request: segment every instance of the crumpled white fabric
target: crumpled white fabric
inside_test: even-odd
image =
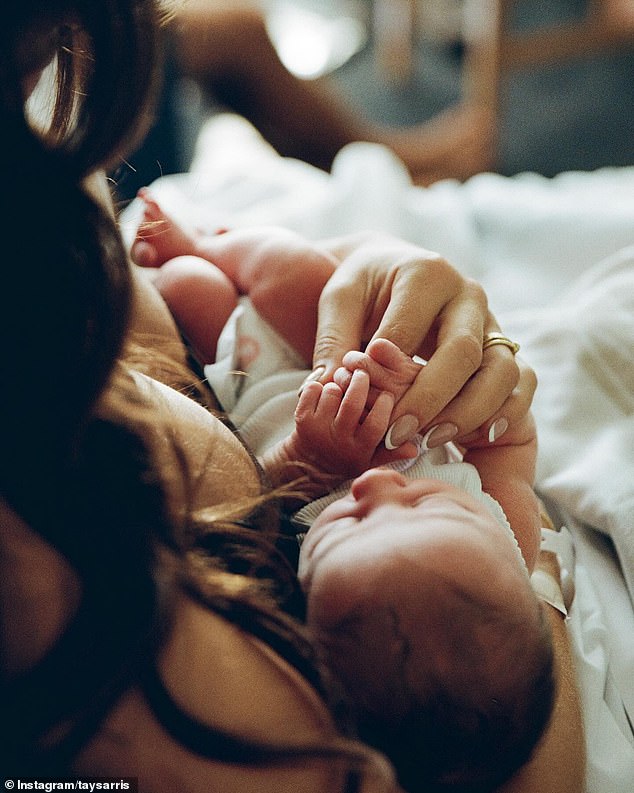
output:
[[[561,505],[580,521],[608,534],[614,542],[631,595],[634,602],[634,251],[633,247],[624,250],[593,267],[576,282],[562,298],[546,308],[503,318],[503,328],[522,343],[522,353],[537,372],[539,383],[533,407],[539,430],[540,445],[537,481],[541,491]]]

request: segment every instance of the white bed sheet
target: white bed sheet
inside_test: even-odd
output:
[[[591,173],[568,173],[550,180],[530,173],[509,179],[486,173],[463,184],[446,180],[427,189],[412,187],[403,165],[387,150],[371,144],[353,144],[340,152],[330,176],[299,162],[278,157],[246,122],[232,116],[220,116],[206,126],[190,173],[159,179],[152,188],[167,210],[182,221],[210,231],[223,227],[275,224],[290,227],[314,239],[362,229],[385,230],[442,253],[464,272],[482,281],[505,331],[522,343],[522,352],[541,378],[534,406],[540,433],[538,487],[573,532],[577,557],[577,597],[569,620],[583,702],[588,748],[588,793],[632,793],[634,789],[634,434],[634,246],[634,213],[634,168],[604,169]],[[125,235],[131,240],[138,221],[138,207],[133,203],[121,218]]]

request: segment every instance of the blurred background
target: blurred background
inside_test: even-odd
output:
[[[581,52],[562,61],[514,69],[502,77],[499,117],[498,169],[505,175],[527,170],[549,175],[572,169],[593,169],[601,166],[634,164],[634,30],[632,26],[631,43],[604,53]],[[419,0],[419,25],[415,33],[411,72],[403,79],[390,82],[378,70],[371,42],[337,71],[336,78],[351,98],[362,102],[367,112],[380,119],[401,124],[429,118],[460,96],[464,55],[463,18],[469,10],[466,0]],[[581,21],[591,10],[589,0],[517,0],[510,5],[508,26],[517,31],[535,30]],[[491,3],[478,3],[476,10],[484,12]]]
[[[277,57],[292,76],[308,84],[326,83],[338,94],[347,111],[386,127],[405,128],[433,118],[461,99],[470,98],[490,105],[494,118],[494,156],[489,169],[507,175],[530,170],[550,177],[562,171],[634,164],[634,0],[265,0],[256,4]],[[122,200],[131,197],[139,187],[166,173],[187,170],[200,126],[210,115],[228,109],[226,98],[197,75],[188,74],[173,51],[178,45],[168,35],[169,59],[158,121],[144,146],[115,177]],[[537,33],[539,38],[520,39],[526,34]],[[248,49],[236,37],[236,48]],[[322,123],[317,112],[314,124]],[[200,8],[206,0],[195,0]]]

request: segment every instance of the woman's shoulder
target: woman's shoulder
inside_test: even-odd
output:
[[[175,628],[162,653],[160,668],[164,682],[176,700],[193,716],[203,722],[213,721],[214,725],[254,740],[304,741],[333,732],[334,728],[329,712],[319,694],[295,668],[266,644],[220,616],[183,596],[178,600],[174,622]]]
[[[261,767],[223,761],[213,757],[214,733],[280,746],[321,745],[336,740],[337,733],[328,710],[316,691],[294,668],[265,644],[223,618],[183,596],[177,602],[173,622],[174,628],[161,653],[158,670],[162,684],[175,708],[189,720],[209,730],[209,755],[195,753],[190,745],[175,738],[170,726],[161,722],[142,687],[131,688],[117,703],[97,734],[78,759],[75,769],[81,773],[134,776],[139,778],[139,789],[155,792],[179,790],[197,791],[222,790],[227,793],[272,793],[290,789],[319,793],[341,790],[343,783],[342,770],[325,761],[294,763]]]
[[[170,501],[176,504],[187,503],[187,494],[181,491],[185,483],[189,492],[189,507],[192,511],[228,503],[235,503],[244,498],[256,498],[261,492],[260,474],[252,458],[234,432],[207,409],[180,391],[148,375],[129,369],[137,395],[149,409],[137,422],[137,429],[151,449],[160,471],[164,487],[168,488]]]

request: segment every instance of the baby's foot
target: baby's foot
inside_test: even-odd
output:
[[[344,356],[342,363],[349,375],[357,369],[362,369],[368,372],[373,392],[387,391],[392,394],[396,402],[405,394],[420,372],[421,364],[417,363],[389,340],[380,338],[372,341],[367,347],[365,352],[351,351]],[[335,379],[340,386],[344,387],[344,381],[348,378],[340,369]]]
[[[157,201],[145,187],[138,191],[138,197],[143,201],[144,207],[143,217],[131,250],[132,259],[139,265],[145,267],[160,267],[167,261],[181,255],[196,255],[198,251],[198,233],[189,231],[181,226],[164,212]]]

